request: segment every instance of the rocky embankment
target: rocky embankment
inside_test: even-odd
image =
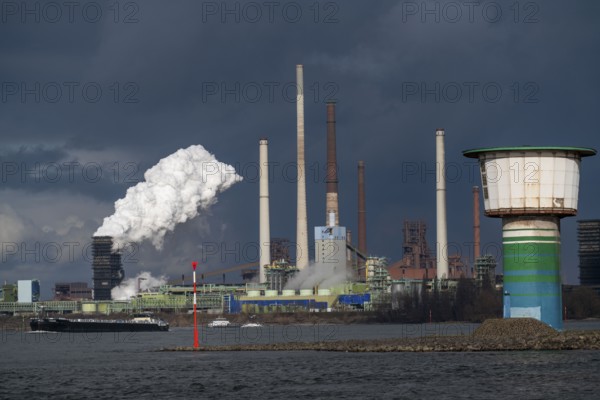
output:
[[[402,352],[499,351],[546,350],[600,350],[600,331],[576,331],[558,332],[541,322],[534,319],[499,319],[487,320],[470,335],[452,336],[429,336],[409,338],[397,338],[377,340],[356,340],[306,343],[302,342],[218,346],[210,347],[201,347],[198,351],[297,351],[302,350],[325,351],[358,352]],[[161,351],[195,351],[190,347],[163,348]]]

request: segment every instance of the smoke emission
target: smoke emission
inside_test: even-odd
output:
[[[292,289],[296,290],[303,289],[311,289],[318,285],[321,288],[329,288],[337,284],[343,283],[349,279],[351,275],[350,271],[346,268],[335,267],[327,264],[312,264],[308,267],[299,271],[295,276],[286,283],[284,289]]]
[[[140,273],[135,277],[126,279],[118,286],[111,290],[112,300],[127,300],[134,296],[136,296],[138,292],[138,283],[141,292],[143,292],[153,288],[156,288],[167,283],[167,279],[165,276],[153,277],[150,272],[145,271]]]
[[[199,209],[205,209],[217,202],[216,195],[242,179],[232,166],[220,162],[201,145],[193,145],[185,149],[181,149],[165,158],[161,159],[157,164],[146,171],[144,175],[144,181],[128,189],[125,197],[115,202],[115,214],[105,218],[102,225],[93,236],[112,236],[114,241],[113,249],[118,249],[121,244],[129,242],[139,243],[144,240],[150,240],[156,249],[161,250],[166,232],[172,232],[176,225],[196,217],[199,213]]]

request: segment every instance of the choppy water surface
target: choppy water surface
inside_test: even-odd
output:
[[[364,398],[415,399],[429,398],[542,399],[596,399],[599,391],[600,351],[448,353],[348,353],[326,352],[155,352],[160,348],[192,344],[192,328],[175,328],[166,333],[69,334],[1,332],[0,399],[37,398],[73,398],[139,399],[146,398],[259,398],[266,399],[297,398],[317,398],[360,399]],[[435,325],[351,325],[347,326],[315,325],[268,326],[251,329],[201,329],[202,346],[244,343],[384,338],[388,337],[470,333],[476,326],[471,324]],[[582,322],[566,325],[566,329],[599,329],[599,322]]]

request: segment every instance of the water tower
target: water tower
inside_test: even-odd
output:
[[[479,159],[485,211],[486,216],[502,218],[503,240],[504,290],[510,300],[509,317],[532,317],[542,321],[556,329],[562,329],[562,307],[560,261],[560,218],[577,215],[577,207],[581,157],[596,155],[595,149],[572,147],[535,147],[523,146],[473,149],[464,151],[463,156]]]

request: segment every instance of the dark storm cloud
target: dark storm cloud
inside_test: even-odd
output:
[[[6,147],[2,160],[33,164],[72,160],[99,164],[109,169],[113,162],[137,164],[136,178],[141,180],[144,170],[179,148],[201,143],[221,161],[234,165],[246,179],[222,195],[211,216],[197,226],[191,222],[175,232],[162,254],[146,249],[145,266],[158,273],[182,262],[209,237],[228,244],[255,242],[258,232],[258,191],[252,168],[258,157],[257,140],[266,135],[270,140],[270,160],[279,163],[271,187],[272,235],[295,238],[295,181],[282,168],[295,160],[295,108],[293,90],[283,90],[295,81],[294,64],[305,64],[309,226],[324,223],[325,100],[337,99],[337,111],[341,222],[356,232],[356,161],[366,161],[369,252],[397,259],[402,256],[402,220],[426,219],[432,244],[434,236],[434,132],[436,127],[446,127],[447,159],[461,174],[448,184],[449,239],[459,243],[471,242],[471,186],[479,183],[479,175],[471,176],[473,162],[462,157],[461,150],[474,147],[504,145],[575,145],[600,147],[593,118],[598,108],[598,28],[596,21],[600,6],[594,3],[534,2],[483,2],[470,13],[463,2],[277,2],[272,18],[263,2],[132,2],[130,8],[110,9],[112,2],[79,2],[78,10],[88,7],[90,15],[74,14],[72,23],[63,9],[62,20],[52,23],[3,12],[0,28],[0,75],[2,79],[0,130]],[[56,193],[61,202],[69,202],[69,194],[90,199],[90,206],[75,216],[84,221],[100,221],[133,183],[107,176],[97,182],[38,184],[9,180],[2,185],[25,196]],[[594,158],[583,160],[580,200],[580,218],[597,217],[593,199],[600,195],[593,182],[598,163]],[[563,259],[568,282],[578,279],[574,217],[563,221]],[[499,221],[483,219],[482,241],[500,242]],[[231,265],[237,262],[212,255],[207,267]],[[281,11],[300,7],[303,17],[297,22]],[[18,201],[10,205],[18,216],[28,213]],[[79,235],[90,237],[95,228],[84,224]],[[96,23],[91,13],[98,4],[103,15]],[[56,204],[48,204],[46,213],[51,215]],[[248,4],[258,4],[258,17]],[[43,2],[25,2],[34,9]]]
[[[101,149],[75,148],[71,143],[60,147],[46,148],[42,146],[22,146],[15,150],[7,149],[0,153],[0,181],[4,189],[18,189],[30,194],[44,192],[64,192],[89,196],[99,200],[109,201],[123,194],[127,188],[143,180],[143,174],[148,165],[122,154],[112,157],[99,156]]]

